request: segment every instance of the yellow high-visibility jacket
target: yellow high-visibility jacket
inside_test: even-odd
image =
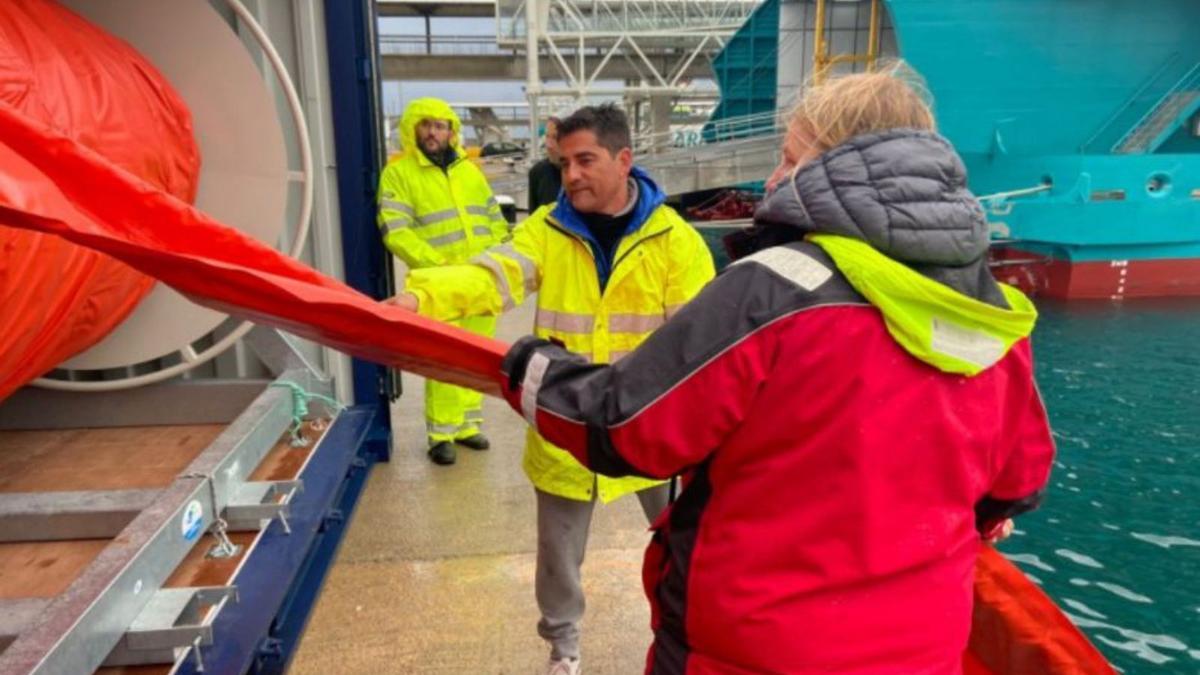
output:
[[[699,234],[671,208],[662,204],[663,195],[649,178],[634,168],[640,194],[632,223],[609,263],[565,197],[557,204],[542,206],[514,230],[512,241],[492,248],[471,260],[472,264],[417,270],[409,274],[406,289],[418,296],[420,314],[448,321],[467,315],[495,315],[518,304],[537,291],[536,335],[561,341],[567,349],[599,363],[613,362],[634,349],[675,311],[690,300],[715,275],[711,254]],[[657,483],[643,478],[613,479],[593,473],[529,428],[523,467],[537,489],[567,498],[585,501],[595,496],[605,502]]]
[[[380,181],[378,220],[387,249],[406,262],[411,269],[462,262],[508,237],[509,229],[483,173],[468,157],[460,142],[461,124],[457,116],[445,102],[431,97],[413,100],[406,109],[401,121],[400,130],[405,152],[385,167]],[[451,146],[458,156],[445,171],[430,161],[416,144],[416,126],[425,118],[450,120],[452,128]]]

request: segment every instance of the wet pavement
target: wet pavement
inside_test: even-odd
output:
[[[376,465],[303,638],[290,672],[305,675],[339,673],[541,673],[549,649],[536,633],[538,614],[534,597],[535,497],[520,465],[526,424],[500,400],[485,399],[485,429],[493,449],[479,453],[460,447],[455,466],[435,466],[425,456],[422,379],[405,374],[404,395],[393,408],[394,447],[392,462]],[[588,605],[583,624],[583,670],[590,675],[641,673],[650,636],[648,610],[640,585],[641,557],[649,536],[636,498],[630,496],[596,509],[583,576]],[[510,341],[531,330],[533,309],[531,303],[501,318],[497,337]]]

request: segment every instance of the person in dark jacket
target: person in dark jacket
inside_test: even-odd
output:
[[[545,135],[546,157],[534,164],[529,173],[528,211],[531,213],[543,205],[556,203],[562,188],[561,167],[558,144],[558,129],[560,121],[557,117],[551,117],[546,120]]]
[[[681,496],[657,522],[643,570],[654,638],[647,661],[647,673],[960,673],[971,621],[973,567],[981,544],[1011,524],[1008,519],[1035,506],[1049,475],[1055,447],[1035,381],[1029,339],[1037,311],[1018,290],[995,282],[987,267],[988,228],[956,152],[935,130],[930,108],[907,78],[894,69],[835,79],[808,90],[788,128],[782,162],[750,229],[730,242],[739,259],[629,356],[612,365],[591,364],[547,341],[527,336],[514,345],[502,363],[509,401],[545,437],[600,474],[662,477],[687,473]]]

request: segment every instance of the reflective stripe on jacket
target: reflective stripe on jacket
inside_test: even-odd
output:
[[[387,248],[414,269],[442,264],[463,262],[508,236],[508,226],[482,172],[467,156],[459,142],[460,122],[451,108],[438,99],[416,99],[407,107],[401,122],[401,136],[406,151],[403,156],[387,165],[380,180],[378,222]],[[428,118],[449,120],[452,127],[451,146],[458,156],[444,171],[432,162],[417,146],[415,131],[420,121]]]
[[[407,289],[418,296],[422,314],[444,320],[472,314],[495,314],[519,304],[537,291],[536,335],[561,341],[569,350],[599,364],[615,361],[636,347],[682,305],[689,301],[715,275],[711,255],[699,233],[670,208],[661,204],[652,208],[645,220],[622,239],[617,248],[609,281],[601,293],[596,264],[589,244],[552,215],[555,205],[541,207],[515,229],[512,240],[474,258],[471,265],[419,270],[408,275]],[[641,478],[610,478],[592,473],[562,450],[545,441],[532,428],[528,431],[524,468],[537,489],[571,499],[588,500],[595,496],[606,502],[657,483]]]

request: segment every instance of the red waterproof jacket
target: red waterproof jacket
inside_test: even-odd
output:
[[[995,285],[979,258],[982,216],[966,191],[961,164],[945,142],[930,134],[906,132],[859,138],[848,151],[828,153],[769,199],[758,220],[767,229],[790,220],[799,231],[841,234],[767,248],[731,266],[637,350],[612,366],[586,364],[546,341],[524,338],[508,354],[509,399],[545,436],[600,473],[664,478],[684,471],[689,478],[680,498],[658,522],[643,568],[654,633],[647,673],[958,673],[970,628],[973,566],[980,544],[979,528],[1032,506],[1047,479],[1054,452],[1045,413],[1033,379],[1028,335],[1033,309],[1018,292]],[[952,256],[951,247],[969,257],[950,274],[928,269],[920,255]],[[901,213],[878,197],[889,192],[940,206]],[[867,169],[897,180],[875,185],[864,207],[856,179]],[[930,224],[927,238],[890,234],[895,245],[881,254],[882,228],[919,228]],[[872,216],[876,209],[893,210],[891,223]]]

